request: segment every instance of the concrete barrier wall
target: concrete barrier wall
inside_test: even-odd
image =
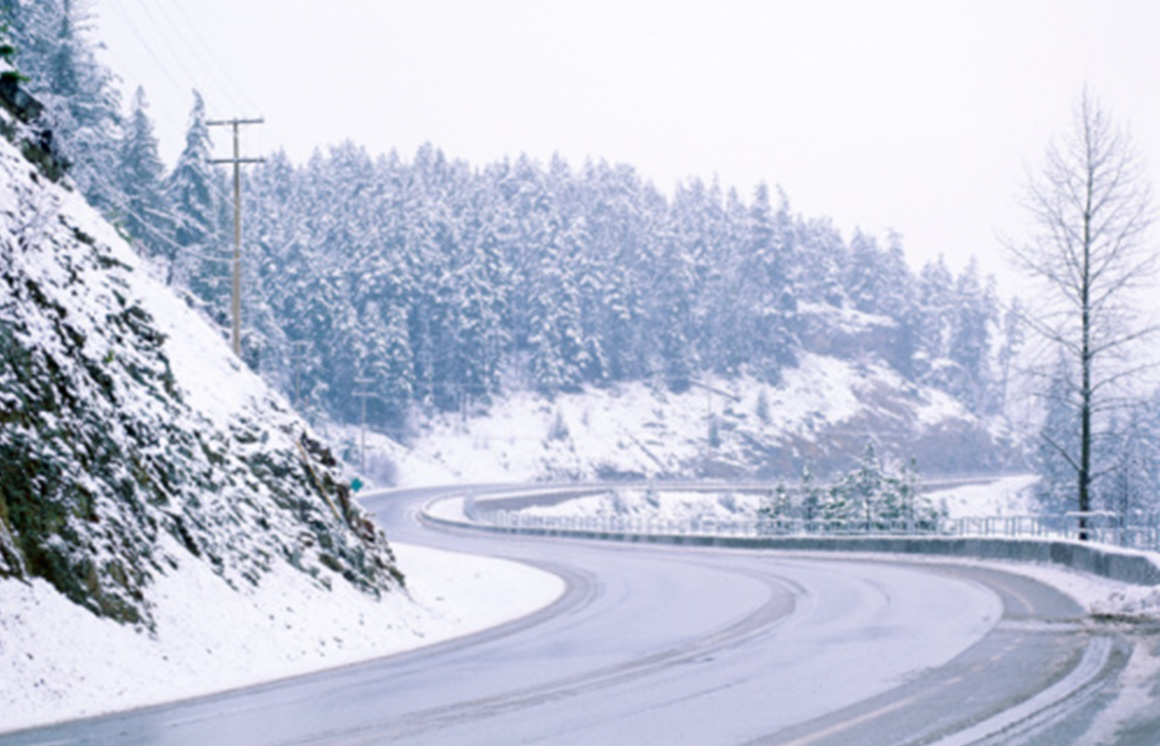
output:
[[[908,554],[1035,562],[1058,565],[1123,582],[1140,585],[1160,585],[1160,566],[1148,555],[1108,546],[1070,541],[1023,539],[955,537],[796,536],[754,537],[672,534],[640,534],[585,530],[564,530],[552,528],[515,528],[433,516],[424,511],[425,519],[441,525],[462,526],[498,534],[516,534],[683,546],[814,551]]]

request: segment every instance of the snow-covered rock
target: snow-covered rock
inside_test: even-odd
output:
[[[0,141],[0,578],[43,578],[69,599],[100,615],[151,628],[154,620],[150,591],[158,577],[199,562],[232,587],[256,585],[275,567],[293,565],[322,586],[346,582],[373,596],[392,590],[403,582],[385,539],[352,502],[337,463],[278,395],[235,359],[220,336],[169,289],[155,281],[124,240],[73,191],[49,182],[13,145]]]

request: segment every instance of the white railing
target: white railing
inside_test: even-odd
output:
[[[726,520],[715,518],[699,518],[683,521],[640,515],[569,516],[536,514],[517,510],[490,510],[473,505],[467,512],[472,521],[513,530],[549,531],[561,533],[595,533],[625,535],[660,535],[744,537],[828,536],[967,537],[1065,539],[1085,539],[1101,543],[1144,550],[1160,551],[1160,521],[1155,516],[1138,525],[1121,525],[1118,517],[1103,513],[1038,516],[1027,515],[947,518],[929,521],[871,519],[867,520],[775,519]]]

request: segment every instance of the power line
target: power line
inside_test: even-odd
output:
[[[149,22],[159,35],[165,38],[168,43],[170,39],[176,39],[184,52],[175,54],[178,64],[193,81],[211,78],[217,90],[236,108],[252,108],[252,101],[243,105],[239,99],[235,98],[231,89],[238,87],[230,80],[228,85],[223,85],[223,81],[212,68],[204,64],[205,59],[212,56],[212,50],[198,51],[189,41],[190,35],[177,28],[177,24],[164,6],[158,3],[138,0]],[[193,71],[184,64],[187,59],[197,64],[199,73]],[[158,13],[164,23],[157,21],[154,12]],[[193,25],[186,21],[187,28],[193,30]],[[171,48],[176,46],[170,41]]]
[[[137,4],[153,33],[149,36],[133,19],[133,14],[120,5],[120,0],[112,0],[115,9],[148,54],[158,65],[177,90],[195,87],[195,82],[206,77],[213,77],[220,87],[220,92],[234,104],[239,104],[229,89],[236,90],[251,108],[254,102],[218,61],[211,48],[195,25],[178,5],[173,6],[182,17],[184,24],[199,40],[202,50],[196,50],[189,42],[189,37],[181,31],[163,6],[139,0]],[[167,56],[159,53],[158,48],[148,41],[155,37],[165,44],[160,51],[169,51],[168,58],[174,61],[190,82],[190,86],[182,86],[175,77],[170,66],[161,58]],[[199,75],[186,65],[186,59],[197,62],[209,58],[221,72],[222,78],[205,65],[200,65],[207,75]],[[161,15],[170,32],[158,21],[154,11]],[[182,55],[175,51],[180,44],[188,54]],[[226,85],[220,86],[223,81]]]
[[[194,256],[207,261],[226,263],[232,261],[227,257],[217,257],[204,255],[192,249],[183,246],[157,229],[139,213],[124,205],[119,205],[115,208],[124,215],[136,218],[139,224],[156,239],[175,251]],[[104,173],[94,170],[86,170],[86,174],[100,179],[105,187],[115,191],[117,188]]]
[[[190,81],[196,81],[199,77],[186,66],[185,61],[185,55],[180,54],[175,50],[175,46],[167,36],[161,29],[154,17],[148,3],[140,2],[139,0],[138,4],[141,8],[146,21],[153,30],[158,38],[165,42],[171,57],[177,64],[180,69]],[[177,39],[183,39],[179,34]]]
[[[194,58],[199,59],[209,59],[222,75],[221,79],[239,95],[245,105],[237,108],[258,109],[254,101],[249,95],[236,81],[215,54],[211,45],[207,42],[195,23],[191,20],[179,3],[174,0],[168,0],[201,47],[202,53],[195,53]],[[229,91],[221,91],[237,105],[238,100],[233,100]],[[169,21],[169,17],[162,6],[157,6],[162,13]]]
[[[171,55],[184,75],[189,81],[189,85],[182,85],[171,67],[150,41],[150,37],[133,19],[133,14],[123,7],[120,0],[110,0],[115,11],[125,23],[127,27],[172,86],[171,90],[182,95],[197,87],[198,76],[185,64],[181,55]],[[151,106],[165,109],[163,119],[169,122],[187,122],[188,112],[174,110],[168,96],[161,96],[150,102]],[[165,33],[145,3],[140,1],[146,19],[158,38],[165,44],[165,49],[175,49],[172,35]],[[186,41],[186,37],[177,31],[176,38],[192,53],[187,56],[197,61],[207,56],[220,66],[209,47],[202,37],[202,44],[207,54],[197,53]],[[125,57],[116,50],[105,46],[105,51],[120,62],[124,70],[132,69],[125,62]],[[217,197],[224,201],[227,197],[218,184],[211,180],[208,185]],[[179,6],[175,6],[182,15],[191,31],[201,38],[198,31]],[[225,78],[228,84],[236,90],[242,90],[227,74]],[[228,90],[220,90],[226,97],[233,100]],[[171,28],[175,28],[175,24],[166,16]],[[252,100],[247,96],[243,93],[243,99]]]
[[[127,25],[130,31],[141,44],[146,53],[152,58],[162,72],[170,81],[176,89],[184,88],[173,75],[169,67],[164,63],[151,44],[145,34],[141,32],[129,13],[122,8],[117,0],[113,0],[112,5]]]

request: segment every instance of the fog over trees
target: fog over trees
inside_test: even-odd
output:
[[[1074,136],[1054,150],[1028,198],[1043,233],[1015,247],[1029,269],[1055,287],[1054,301],[1017,302],[1004,312],[990,277],[972,261],[956,273],[941,259],[914,270],[905,261],[902,236],[841,235],[828,219],[794,213],[789,196],[764,184],[747,194],[694,177],[664,194],[625,164],[540,162],[521,156],[481,165],[450,159],[432,144],[410,154],[373,155],[351,142],[318,152],[304,164],[277,153],[245,173],[243,357],[308,412],[342,421],[357,420],[364,392],[370,418],[389,433],[405,430],[409,418],[442,411],[472,411],[515,389],[555,393],[642,379],[680,392],[707,375],[748,375],[772,384],[806,352],[884,361],[909,381],[945,390],[980,417],[1001,419],[1011,406],[1032,331],[1052,343],[1051,352],[1031,351],[1042,361],[1044,437],[1026,433],[1032,460],[1044,475],[1043,504],[1059,510],[1079,491],[1078,507],[1135,503],[1160,479],[1155,463],[1156,406],[1119,407],[1121,379],[1136,363],[1132,345],[1142,328],[1129,318],[1129,287],[1151,255],[1142,240],[1149,212],[1134,211],[1145,186],[1122,181],[1133,165],[1130,150],[1097,104],[1084,97]],[[74,162],[70,173],[78,188],[214,320],[226,325],[229,293],[230,196],[222,173],[211,164],[205,102],[194,91],[185,148],[172,171],[160,165],[145,92],[135,93],[126,114],[113,77],[95,58],[83,9],[65,0],[0,0],[17,52],[16,63],[45,105],[58,148]],[[870,330],[845,348],[834,340],[843,323]]]

